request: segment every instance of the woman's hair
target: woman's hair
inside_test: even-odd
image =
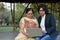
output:
[[[27,14],[28,12],[28,11],[32,10],[33,14],[34,12],[32,8],[27,8],[26,11]]]
[[[44,8],[43,9],[45,12],[46,15],[48,13],[48,9],[46,5],[44,4],[40,4],[38,7],[38,13],[40,9],[40,8]]]

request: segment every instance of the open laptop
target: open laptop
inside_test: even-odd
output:
[[[42,33],[41,28],[27,28],[26,31],[28,35],[28,37],[31,37],[42,36]]]

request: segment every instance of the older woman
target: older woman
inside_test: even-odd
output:
[[[28,38],[26,31],[26,28],[38,28],[38,24],[37,20],[33,15],[34,12],[33,12],[32,8],[27,8],[26,13],[26,15],[25,16],[21,18],[19,25],[20,25],[20,32],[15,39],[16,40],[34,40],[34,38]]]

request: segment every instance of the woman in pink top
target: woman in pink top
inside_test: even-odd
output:
[[[29,38],[27,37],[26,28],[38,28],[38,24],[37,20],[33,15],[34,12],[33,12],[32,8],[27,8],[25,17],[22,17],[19,23],[20,27],[20,32],[15,39],[16,40],[34,40],[34,38]]]

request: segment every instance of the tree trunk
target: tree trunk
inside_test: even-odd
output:
[[[16,30],[15,23],[15,2],[12,6],[12,2],[11,5],[11,9],[12,21],[13,30]],[[13,5],[13,10],[12,8]]]
[[[19,20],[20,22],[20,20],[23,16],[26,10],[27,7],[28,9],[28,7],[30,3],[29,2],[25,9],[24,10],[24,11],[21,16]]]
[[[59,4],[59,14],[58,25],[58,33],[60,33],[60,2]]]
[[[52,2],[51,5],[51,14],[53,10],[52,9]]]

